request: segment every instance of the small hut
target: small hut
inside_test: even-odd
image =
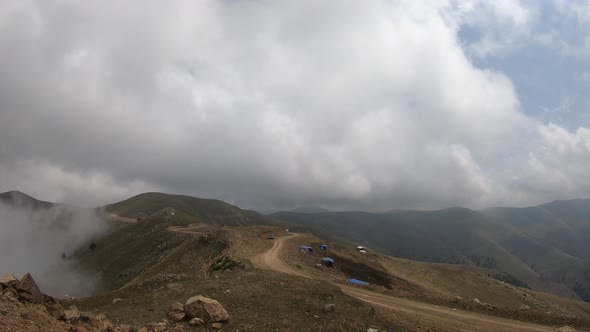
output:
[[[321,264],[327,267],[334,267],[334,261],[333,259],[328,257],[323,257],[325,258],[322,258]]]
[[[313,252],[313,248],[308,246],[300,246],[299,249],[300,252]]]

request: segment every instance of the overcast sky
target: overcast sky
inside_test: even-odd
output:
[[[346,209],[435,208],[458,205],[475,208],[497,205],[523,206],[558,199],[590,196],[590,3],[586,1],[279,1],[73,1],[4,0],[0,8],[0,191],[20,190],[41,199],[90,206],[116,201],[147,190],[223,199],[246,208],[269,209],[311,204]]]

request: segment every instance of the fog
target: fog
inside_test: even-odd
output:
[[[89,209],[83,209],[62,205],[55,205],[47,209],[37,209],[22,203],[10,204],[0,203],[0,275],[11,273],[20,279],[25,273],[30,272],[43,292],[49,295],[60,297],[66,294],[76,296],[88,295],[96,289],[98,278],[94,275],[87,275],[75,270],[70,256],[75,250],[106,230],[107,225],[102,219],[98,218],[94,211]],[[61,257],[65,253],[66,257]]]

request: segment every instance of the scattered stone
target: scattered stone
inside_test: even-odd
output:
[[[367,332],[379,332],[378,328],[374,326],[371,326],[368,330]]]
[[[30,302],[38,304],[44,303],[44,296],[36,283],[30,273],[27,273],[21,280],[16,287],[19,297],[24,300]]]
[[[115,298],[112,300],[112,304],[115,304],[119,302],[125,301],[124,299],[120,298]]]
[[[189,325],[194,326],[200,326],[204,324],[205,323],[203,319],[199,318],[193,318],[189,320]]]
[[[324,313],[331,313],[335,312],[335,304],[329,303],[331,304],[328,304],[324,305],[323,310]]]
[[[218,322],[215,322],[211,324],[211,327],[215,329],[220,329],[222,328],[222,324]]]
[[[228,320],[230,317],[228,313],[224,307],[217,301],[213,299],[208,298],[200,295],[189,298],[185,304],[184,309],[186,313],[190,318],[194,318],[198,317],[201,318],[206,322],[220,322]]]
[[[523,304],[519,307],[519,310],[524,310],[522,311],[528,310],[531,308],[527,305]]]
[[[184,310],[184,306],[179,302],[174,302],[169,305],[170,312],[169,310],[168,317],[173,321],[174,321],[178,322],[183,320],[186,316],[186,314]]]
[[[463,298],[460,296],[455,296],[454,298],[454,302],[459,302],[463,301]]]
[[[186,313],[184,312],[174,312],[172,311],[168,313],[168,318],[169,316],[170,320],[178,322],[183,320],[186,316]]]
[[[475,298],[474,297],[473,302],[476,304],[481,304],[481,301],[479,299]]]

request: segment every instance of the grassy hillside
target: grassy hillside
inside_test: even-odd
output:
[[[397,210],[386,213],[340,212],[311,214],[307,213],[279,212],[271,216],[316,229],[319,235],[331,234],[335,239],[348,240],[393,256],[428,262],[468,264],[508,273],[534,289],[553,293],[561,296],[588,299],[589,276],[588,261],[590,253],[587,246],[590,236],[587,232],[590,225],[583,216],[590,211],[588,201],[576,200],[556,202],[528,209],[516,209],[500,208],[480,211],[458,208],[430,211],[417,211]]]
[[[101,207],[107,212],[117,214],[124,217],[135,218],[149,216],[165,208],[171,208],[177,211],[180,211],[195,218],[200,222],[218,226],[251,225],[288,225],[288,223],[281,222],[268,216],[262,215],[256,212],[242,209],[219,200],[205,199],[182,195],[173,195],[161,193],[144,193],[120,202]]]
[[[34,209],[48,209],[56,205],[55,203],[48,202],[36,199],[30,196],[19,191],[8,191],[10,192],[0,193],[0,203],[7,205],[13,206],[26,207]]]
[[[270,231],[275,232],[283,228],[268,226],[219,228],[207,226],[194,233],[175,232],[175,226],[197,224],[202,215],[211,215],[212,211],[202,211],[198,218],[177,210],[173,216],[164,209],[135,223],[116,223],[109,233],[93,241],[96,246],[92,251],[88,245],[81,248],[74,256],[80,270],[100,275],[102,280],[102,291],[98,295],[73,301],[81,310],[102,312],[114,321],[141,326],[147,322],[165,320],[170,302],[179,301],[183,302],[194,295],[201,294],[218,300],[230,313],[231,319],[224,324],[224,330],[257,331],[320,331],[359,331],[375,325],[391,330],[398,330],[395,326],[378,315],[375,310],[345,295],[336,287],[325,282],[294,277],[285,274],[255,269],[245,257],[267,249],[269,242],[259,234]],[[326,313],[322,308],[328,303],[334,303],[338,308],[336,312]],[[186,321],[180,324],[186,330],[209,331],[211,327],[191,328]],[[249,243],[249,248],[241,247],[236,243]],[[115,298],[122,299],[117,303],[112,303]]]

